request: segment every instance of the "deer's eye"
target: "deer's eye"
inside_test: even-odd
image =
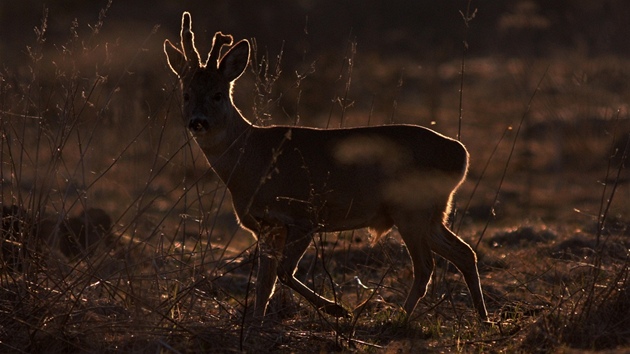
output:
[[[219,92],[215,93],[212,97],[212,100],[216,102],[222,101],[223,99],[223,94]]]

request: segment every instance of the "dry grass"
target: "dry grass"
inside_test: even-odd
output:
[[[163,61],[154,29],[146,28],[140,49],[122,41],[112,42],[99,31],[105,19],[102,15],[87,33],[73,33],[65,43],[46,44],[46,22],[42,22],[21,66],[4,68],[0,76],[2,251],[0,262],[0,351],[26,352],[218,352],[247,351],[490,352],[627,351],[630,346],[630,273],[629,171],[621,163],[629,138],[629,60],[617,57],[553,56],[541,59],[468,57],[462,104],[465,112],[461,134],[472,155],[471,177],[457,197],[456,230],[473,245],[477,244],[483,286],[494,325],[479,324],[460,274],[440,258],[429,293],[408,322],[397,304],[403,303],[412,269],[396,232],[370,248],[365,231],[318,236],[300,265],[300,275],[313,287],[352,308],[368,300],[362,312],[352,319],[333,319],[322,314],[283,287],[272,301],[269,320],[263,327],[249,323],[253,294],[254,240],[236,225],[225,188],[214,177],[196,146],[190,144],[181,124],[176,86]],[[407,59],[363,58],[352,44],[344,56],[306,65],[299,77],[284,75],[257,53],[258,63],[237,90],[237,100],[249,116],[314,125],[365,125],[390,121],[426,124],[455,137],[461,59],[427,64],[427,71]],[[281,94],[291,99],[289,111],[279,104]],[[317,108],[312,102],[329,102],[331,106]]]

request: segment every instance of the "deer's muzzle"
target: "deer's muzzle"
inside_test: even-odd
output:
[[[195,117],[190,119],[188,126],[189,130],[193,132],[194,133],[203,133],[209,130],[210,126],[208,120],[204,118]]]

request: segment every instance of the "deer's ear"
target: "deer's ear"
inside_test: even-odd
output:
[[[243,73],[247,66],[249,61],[250,45],[247,40],[241,40],[236,44],[224,55],[219,64],[219,72],[224,75],[224,77],[230,81],[234,81]]]
[[[186,59],[184,54],[167,39],[166,39],[164,43],[164,52],[166,56],[167,62],[171,70],[177,75],[181,77],[184,70],[184,66],[186,65]]]

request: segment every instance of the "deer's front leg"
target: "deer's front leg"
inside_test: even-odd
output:
[[[280,280],[303,297],[317,308],[330,315],[337,317],[349,317],[350,313],[340,305],[323,297],[316,293],[296,278],[295,273],[299,262],[312,240],[312,235],[309,233],[304,233],[299,227],[289,227],[287,231],[287,235],[282,258],[277,270]]]
[[[254,313],[255,318],[261,319],[264,317],[270,299],[274,291],[277,278],[277,272],[279,261],[282,257],[282,252],[285,244],[286,234],[286,228],[282,226],[274,226],[260,233],[258,243],[258,270],[256,282],[256,297]]]

